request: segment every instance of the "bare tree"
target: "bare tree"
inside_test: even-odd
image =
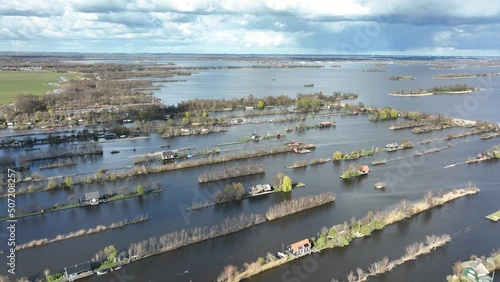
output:
[[[351,271],[347,277],[348,282],[355,282],[357,279],[356,275]]]

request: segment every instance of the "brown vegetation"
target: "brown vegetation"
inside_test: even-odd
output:
[[[268,220],[272,220],[295,213],[308,209],[331,202],[335,201],[335,194],[329,192],[316,195],[311,195],[288,201],[285,201],[271,207],[270,207],[266,213],[266,217]]]
[[[330,227],[330,229],[323,227],[320,233],[321,234],[314,244],[316,249],[321,250],[327,248],[344,247],[349,245],[350,241],[356,238],[356,234],[361,234],[368,237],[374,230],[381,230],[386,226],[402,220],[409,217],[436,206],[442,205],[447,202],[463,196],[479,193],[479,189],[469,183],[468,187],[461,189],[456,189],[447,193],[441,193],[435,198],[430,191],[425,195],[424,199],[416,203],[411,203],[405,200],[401,202],[398,208],[381,213],[379,212],[374,213],[370,211],[364,218],[357,220],[353,218],[350,226],[347,222]],[[236,282],[266,270],[294,259],[289,257],[284,259],[280,264],[267,263],[260,267],[258,271],[248,272],[236,272],[233,279],[228,281]],[[388,259],[384,259],[376,263],[370,267],[369,273],[376,273],[390,269],[395,265],[390,264]],[[445,237],[431,237],[427,238],[427,244],[437,243],[447,238]],[[354,272],[351,278],[355,278]],[[227,280],[218,280],[222,282]],[[418,251],[425,251],[423,249]]]
[[[220,180],[238,177],[252,175],[266,172],[263,165],[248,165],[246,166],[241,166],[233,168],[227,169],[217,172],[211,172],[203,174],[198,177],[198,182],[203,183]]]
[[[245,193],[244,187],[242,183],[232,183],[231,185],[227,185],[224,189],[225,190],[215,192],[214,197],[214,202],[218,204],[227,202],[235,200],[242,200]]]
[[[367,281],[371,277],[390,271],[394,268],[404,263],[409,260],[414,260],[418,257],[425,254],[431,253],[431,251],[435,249],[444,245],[452,239],[449,235],[445,234],[445,235],[438,236],[434,235],[426,236],[426,242],[416,242],[411,244],[406,247],[406,252],[401,258],[391,261],[386,257],[379,261],[371,264],[366,272],[359,268],[357,270],[355,275],[352,270],[348,277],[347,276],[348,281],[357,282]]]
[[[265,222],[264,216],[257,214],[252,214],[248,215],[242,214],[240,216],[231,218],[224,219],[220,224],[209,227],[198,227],[176,231],[131,244],[127,252],[129,258],[133,256],[136,260],[182,247],[191,244],[210,239],[236,232],[261,223]]]
[[[153,218],[147,215],[140,215],[131,220],[125,219],[118,222],[113,223],[107,226],[103,225],[99,225],[93,228],[83,229],[65,234],[59,235],[51,239],[46,238],[33,240],[27,243],[16,246],[16,251],[22,250],[30,248],[44,245],[59,241],[92,234],[104,231],[109,230],[120,228],[129,225],[146,221]]]

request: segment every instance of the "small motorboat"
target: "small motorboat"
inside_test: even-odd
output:
[[[108,269],[103,269],[98,271],[95,273],[98,275],[103,275],[108,273]]]

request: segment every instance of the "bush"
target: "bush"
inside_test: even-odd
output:
[[[341,160],[343,156],[343,154],[341,152],[337,151],[333,154],[333,157],[332,155],[333,160]]]
[[[232,185],[228,185],[221,191],[217,191],[214,195],[214,199],[215,203],[222,203],[235,200],[242,200],[245,194],[244,187],[242,183],[232,183]]]
[[[144,195],[144,188],[140,183],[137,187],[137,193],[142,195],[143,193]]]
[[[324,235],[322,233],[314,243],[314,247],[317,249],[321,249],[322,248],[326,245],[327,239],[328,238]]]

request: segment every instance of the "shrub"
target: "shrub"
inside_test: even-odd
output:
[[[341,152],[337,151],[333,154],[333,157],[332,155],[333,160],[341,160],[343,156],[343,154]]]
[[[144,188],[140,183],[137,187],[137,193],[142,195],[143,193],[144,195]]]

